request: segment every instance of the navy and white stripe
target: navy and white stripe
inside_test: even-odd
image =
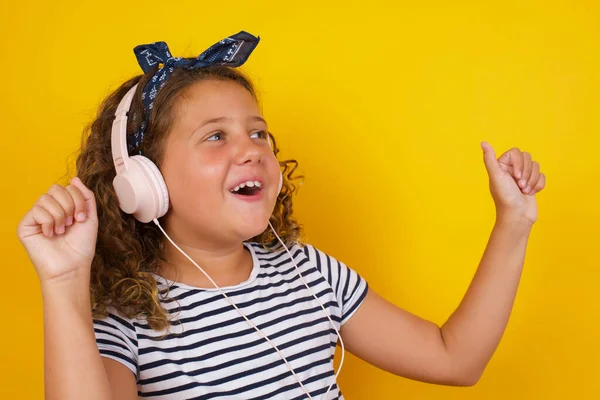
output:
[[[201,289],[175,282],[171,282],[157,276],[158,288],[164,290],[169,287],[168,298],[162,302],[173,318],[169,331],[157,332],[151,329],[143,318],[129,320],[112,311],[106,319],[94,321],[97,345],[102,356],[118,361],[130,369],[136,377],[139,397],[158,399],[307,399],[306,395],[281,358],[269,343],[251,327],[216,289]],[[245,243],[246,248],[251,252],[254,264],[251,274],[246,281],[223,289],[240,310],[272,340],[284,355],[313,398],[320,400],[333,380],[335,374],[333,363],[337,337],[321,307],[301,281],[294,266],[285,250],[269,252],[256,243]],[[293,245],[290,250],[306,282],[325,307],[338,330],[356,311],[366,295],[368,288],[367,282],[341,262],[309,245]],[[344,399],[340,391],[334,384],[327,399]]]

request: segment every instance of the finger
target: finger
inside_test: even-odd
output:
[[[70,195],[73,202],[74,206],[72,213],[67,216],[67,226],[70,226],[69,222],[73,223],[73,217],[74,219],[81,222],[85,220],[86,210],[86,206],[84,197],[80,190],[76,186],[72,185],[67,185],[66,189]]]
[[[526,152],[522,152],[523,162],[523,167],[521,179],[519,180],[518,185],[523,189],[526,187],[531,175],[532,169],[532,158],[530,153]]]
[[[53,230],[54,222],[54,218],[45,208],[40,205],[34,205],[30,211],[32,220],[36,224],[46,237],[52,237],[54,233],[54,228]],[[30,233],[33,234],[39,233],[39,231],[35,231]]]
[[[531,193],[532,195],[537,193],[545,188],[546,184],[546,177],[544,173],[540,173],[540,175]]]
[[[527,193],[531,191],[535,186],[539,178],[540,172],[540,168],[539,163],[538,163],[534,161],[532,163],[532,167],[530,175],[525,187],[523,190],[524,193]]]
[[[514,170],[513,166],[499,162],[500,168],[504,171],[508,173],[509,175],[514,176]]]
[[[59,204],[62,208],[65,214],[65,226],[70,226],[73,221],[73,215],[75,207],[75,204],[71,195],[67,189],[60,185],[56,184],[49,189],[48,194],[54,198]]]
[[[51,195],[47,194],[43,194],[39,199],[36,205],[43,207],[47,211],[52,215],[53,219],[53,229],[55,233],[59,234],[64,233],[65,228],[64,225],[66,215],[62,207]]]
[[[97,221],[97,215],[96,204],[95,200],[94,193],[85,186],[79,177],[75,177],[71,180],[70,184],[74,186],[79,189],[83,196],[85,204],[85,218],[89,217]]]
[[[523,157],[521,151],[517,148],[512,148],[504,153],[499,159],[499,161],[503,166],[503,167],[507,166],[511,166],[513,170],[513,176],[517,179],[521,179],[523,170]]]

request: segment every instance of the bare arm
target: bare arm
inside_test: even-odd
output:
[[[104,400],[137,400],[137,389],[134,376],[126,367],[114,361],[101,357],[95,341],[90,305],[89,288],[89,276],[80,279],[42,284],[44,316],[45,399],[49,400],[58,399],[62,400],[77,399]]]
[[[452,385],[472,385],[477,382],[498,345],[505,329],[512,309],[523,266],[528,241],[531,229],[537,218],[537,207],[535,195],[545,187],[546,179],[537,162],[532,160],[531,154],[512,147],[497,159],[490,143],[482,142],[484,161],[489,177],[490,191],[496,207],[496,222],[476,273],[468,290],[459,306],[441,328],[434,324],[399,308],[370,292],[356,314],[344,326],[341,333],[349,350],[358,356],[375,365],[390,372],[410,378],[433,383]]]
[[[42,286],[44,314],[45,388],[46,399],[80,399],[87,398],[100,400],[111,399],[109,382],[95,340],[90,307],[89,286],[84,277],[80,282],[74,281],[56,282]]]
[[[530,228],[527,224],[513,224],[503,220],[496,223],[478,269],[468,290],[458,308],[441,328],[390,303],[371,290],[356,313],[343,327],[341,333],[348,350],[368,362],[385,370],[404,377],[431,383],[462,386],[476,383],[497,347],[507,324],[514,301],[523,265]]]
[[[45,399],[72,400],[88,399],[97,400],[132,400],[138,397],[134,376],[126,367],[102,358],[96,344],[92,320],[89,289],[90,279],[90,267],[94,254],[98,221],[93,193],[76,177],[67,188],[54,184],[46,194],[42,195],[21,221],[17,230],[18,238],[24,246],[39,276],[42,291],[44,318]]]
[[[501,221],[496,223],[478,269],[467,292],[458,308],[441,328],[441,334],[447,351],[458,371],[466,378],[468,383],[474,383],[478,380],[498,345],[508,322],[513,306],[523,267],[531,225],[521,221]]]

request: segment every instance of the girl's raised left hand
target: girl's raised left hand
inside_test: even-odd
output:
[[[539,163],[533,160],[530,153],[522,151],[515,147],[503,153],[500,157],[496,158],[495,151],[489,143],[482,141],[481,146],[483,150],[484,162],[489,178],[490,191],[496,206],[497,218],[504,218],[535,223],[538,213],[535,195],[545,188],[546,182],[546,176],[541,172]]]

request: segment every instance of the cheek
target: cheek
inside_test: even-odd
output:
[[[275,155],[272,151],[268,150],[270,151],[266,151],[263,157],[264,163],[266,164],[267,170],[271,173],[274,171],[278,172],[279,170],[279,163]]]
[[[209,159],[204,159],[201,165],[195,157],[181,157],[176,163],[172,163],[165,171],[165,179],[173,202],[181,204],[195,204],[200,200],[208,200],[222,195],[224,178],[226,173],[226,170],[221,163],[213,162]]]
[[[273,154],[272,156],[267,159],[266,160],[268,174],[272,187],[274,187],[274,197],[273,202],[275,202],[279,193],[278,188],[281,173],[282,169],[280,166],[279,162]]]
[[[186,178],[181,189],[185,192],[191,193],[195,196],[200,196],[204,198],[213,198],[217,196],[222,196],[224,178],[227,170],[220,165],[216,164],[204,163],[200,165],[193,163],[187,166],[185,173]]]
[[[268,159],[268,168],[270,176],[271,176],[274,183],[277,184],[279,183],[280,176],[282,169],[275,155],[271,155]]]

